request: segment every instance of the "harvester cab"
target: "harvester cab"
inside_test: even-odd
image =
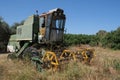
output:
[[[65,22],[65,18],[66,20],[65,15],[62,9],[57,8],[57,9],[50,10],[49,12],[41,14],[40,16],[39,23],[39,33],[40,31],[39,36],[39,42],[56,42],[61,41],[59,42],[63,41],[64,30]]]
[[[24,23],[24,25],[18,26],[17,29],[16,40],[20,42],[20,46],[22,47],[26,42],[43,43],[58,42],[62,42],[63,40],[64,31],[65,21],[66,17],[65,19],[65,15],[62,9],[58,8],[54,9],[49,11],[49,12],[41,14],[40,16],[38,15],[33,15],[28,18]]]

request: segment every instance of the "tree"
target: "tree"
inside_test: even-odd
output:
[[[7,46],[10,36],[10,32],[11,34],[9,27],[9,25],[4,21],[2,17],[0,17],[0,52],[3,52],[7,50]]]
[[[105,36],[106,36],[108,32],[104,30],[99,30],[96,34],[96,35],[99,39],[99,44],[97,45],[102,46],[102,43],[105,43],[103,41],[105,40],[103,40]]]
[[[103,39],[102,44],[104,47],[108,47],[114,49],[120,49],[120,27],[117,28],[117,29],[108,33]]]

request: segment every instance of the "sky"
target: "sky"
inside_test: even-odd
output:
[[[104,30],[109,31],[116,30],[120,25],[120,0],[1,0],[0,3],[0,15],[4,20],[5,21],[11,26],[12,25],[16,22],[20,22],[23,20],[27,19],[27,17],[32,15],[35,14],[36,10],[40,11],[39,12],[39,14],[43,13],[55,8],[60,8],[64,10],[66,17],[66,22],[65,27],[67,31],[66,33],[77,34],[95,34],[100,30]]]

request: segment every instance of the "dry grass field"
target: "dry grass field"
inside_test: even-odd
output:
[[[92,65],[87,65],[83,63],[77,62],[79,63],[73,62],[68,63],[70,64],[63,65],[63,68],[59,71],[53,72],[49,70],[49,71],[38,72],[36,71],[34,66],[27,62],[23,62],[19,60],[13,60],[15,61],[7,60],[7,54],[0,54],[0,80],[120,80],[120,50],[115,51],[110,49],[105,49],[98,47],[94,47],[96,51],[96,56],[93,60],[91,64]]]

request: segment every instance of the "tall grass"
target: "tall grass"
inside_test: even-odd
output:
[[[96,52],[96,56],[91,63],[91,65],[87,65],[83,63],[71,61],[67,64],[59,66],[61,67],[58,71],[54,72],[50,70],[46,70],[42,72],[38,72],[32,64],[28,62],[23,63],[25,62],[19,60],[9,61],[6,58],[6,56],[1,57],[1,54],[0,57],[0,80],[120,80],[120,58],[119,60],[120,54],[120,50],[116,51],[108,49],[105,49],[97,47],[95,48]]]

